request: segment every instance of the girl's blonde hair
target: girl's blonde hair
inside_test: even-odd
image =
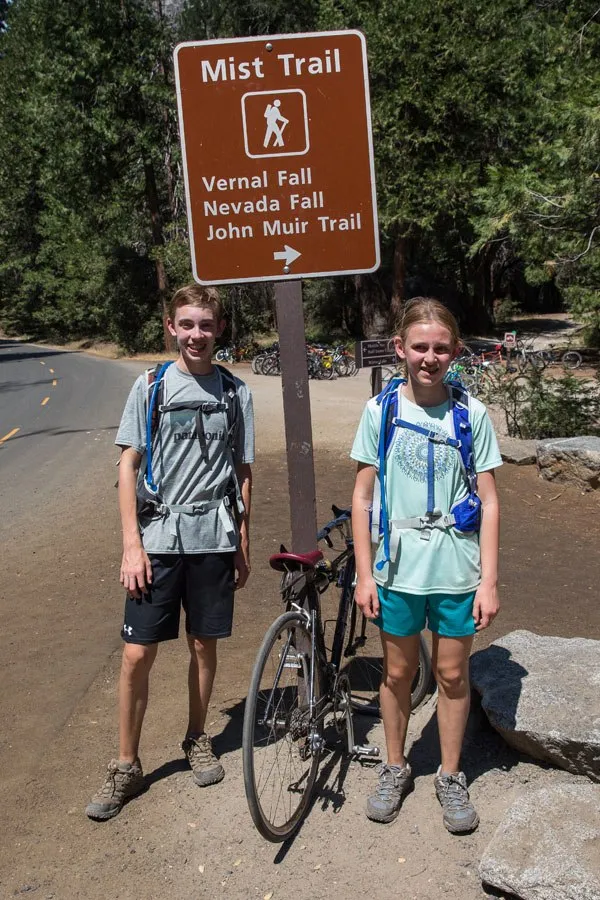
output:
[[[430,297],[415,297],[407,302],[404,308],[403,313],[396,325],[395,335],[399,336],[404,344],[409,328],[414,325],[437,322],[450,332],[454,348],[460,343],[460,335],[457,322],[453,314],[438,300]]]

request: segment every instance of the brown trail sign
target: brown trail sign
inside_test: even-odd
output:
[[[380,265],[365,42],[362,34],[354,31],[182,43],[175,49],[175,67],[194,279],[203,284],[273,280],[373,271]]]
[[[301,286],[300,278],[370,272],[379,267],[379,245],[365,39],[358,31],[342,31],[184,43],[175,48],[175,68],[193,275],[200,284],[222,284],[273,280],[290,282],[275,287],[280,344],[293,551],[300,554],[314,549],[316,541],[315,482]]]

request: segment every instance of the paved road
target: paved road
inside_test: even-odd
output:
[[[117,607],[123,602],[118,583],[119,528],[116,509],[114,437],[125,397],[141,364],[123,363],[9,341],[0,341],[0,541],[3,577],[0,583],[0,721],[10,724],[0,733],[0,765],[9,775],[6,787],[35,764],[42,746],[55,735],[119,641]]]
[[[124,363],[9,341],[0,341],[0,493],[3,511],[0,529],[13,529],[17,521],[35,511],[38,515],[48,501],[81,477],[89,479],[106,458],[102,452],[105,437],[113,440],[126,393],[141,365]]]

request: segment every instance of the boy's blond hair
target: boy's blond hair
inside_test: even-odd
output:
[[[177,309],[187,305],[202,308],[210,308],[213,312],[217,321],[223,320],[223,306],[218,292],[216,288],[203,286],[195,283],[192,283],[178,289],[173,296],[168,307],[168,314],[171,321],[174,321]]]

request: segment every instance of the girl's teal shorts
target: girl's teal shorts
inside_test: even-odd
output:
[[[393,636],[404,637],[420,633],[427,625],[430,631],[446,637],[467,637],[475,634],[475,627],[473,617],[473,605],[476,591],[459,594],[434,593],[425,595],[418,595],[398,592],[391,589],[378,586],[378,594],[380,605],[380,615],[374,622],[379,628]]]

